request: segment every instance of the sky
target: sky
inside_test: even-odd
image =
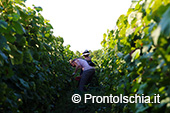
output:
[[[82,52],[87,49],[93,51],[93,50],[97,50],[102,48],[101,44],[100,44],[103,39],[103,33],[107,33],[107,29],[111,30],[115,28],[116,26],[116,22],[120,15],[125,14],[128,10],[131,4],[131,0],[27,0],[26,2],[26,6],[29,7],[33,8],[32,5],[39,6],[43,8],[42,14],[44,18],[50,21],[50,23],[53,27],[54,36],[59,36],[63,37],[64,41],[64,45],[71,45],[70,49],[75,52],[75,51],[79,51]]]

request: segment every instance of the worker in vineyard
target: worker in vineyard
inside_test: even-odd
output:
[[[86,85],[91,82],[93,75],[94,77],[95,72],[95,68],[89,65],[87,61],[83,59],[79,58],[77,58],[73,60],[70,60],[70,65],[73,67],[75,67],[75,70],[73,74],[71,75],[74,76],[79,69],[82,69],[83,71],[81,75],[81,77],[80,82],[78,87],[80,91],[85,91],[86,89],[85,90],[85,85]]]
[[[91,61],[91,57],[89,56],[90,54],[91,53],[87,50],[85,50],[82,54],[82,56],[80,58],[84,57],[87,62],[90,66],[95,66],[95,64]],[[83,70],[81,69],[80,73],[80,77],[81,77]]]
[[[95,66],[95,64],[91,61],[91,57],[89,56],[90,54],[91,53],[87,50],[86,50],[82,53],[85,59],[88,63],[90,66]]]

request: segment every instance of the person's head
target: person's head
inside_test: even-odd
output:
[[[71,66],[74,67],[76,67],[75,60],[77,59],[74,59],[69,61]]]
[[[85,50],[83,53],[84,58],[85,57],[88,57],[90,53],[88,50]]]
[[[85,58],[90,56],[88,55],[83,55]]]

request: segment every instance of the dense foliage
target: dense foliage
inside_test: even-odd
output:
[[[101,65],[100,80],[101,84],[105,87],[106,94],[112,94],[117,95],[122,94],[127,96],[136,95],[134,94],[142,95],[142,94],[150,96],[152,102],[154,94],[159,94],[161,102],[160,104],[149,103],[141,104],[143,103],[131,104],[113,104],[112,112],[117,112],[164,112],[169,113],[170,111],[170,57],[170,0],[140,0],[139,2],[132,4],[128,11],[126,15],[121,15],[117,21],[117,29],[111,30],[104,34],[104,38],[102,42],[102,45],[104,49],[104,54],[101,59]]]
[[[52,27],[48,21],[39,13],[43,9],[40,7],[34,7],[34,9],[29,8],[25,7],[24,2],[15,0],[16,1],[8,0],[0,1],[0,112],[22,112],[26,113],[37,112],[48,112],[55,107],[55,103],[65,92],[71,88],[69,82],[70,75],[71,69],[69,65],[68,60],[73,56],[73,52],[69,50],[69,46],[63,46],[63,38],[53,36],[52,31]]]
[[[1,0],[0,3],[0,112],[9,113],[7,112],[14,113],[18,112],[29,113],[35,112],[40,113],[44,112],[65,113],[85,113],[112,112],[116,113],[125,112],[129,113],[136,112],[136,113],[143,112],[170,112],[170,44],[170,0],[141,0],[137,2],[133,2],[126,15],[121,15],[117,21],[117,28],[109,31],[103,35],[103,40],[101,43],[103,47],[101,50],[91,51],[91,56],[96,65],[96,73],[91,83],[88,88],[89,89],[87,93],[94,95],[109,95],[111,94],[115,96],[122,94],[127,96],[131,96],[137,94],[141,96],[143,94],[151,97],[152,102],[154,94],[159,94],[160,96],[161,103],[132,103],[134,104],[126,103],[100,104],[88,103],[85,104],[82,102],[78,104],[74,104],[71,100],[71,96],[76,93],[80,93],[77,89],[78,82],[74,80],[71,76],[73,69],[68,63],[69,59],[78,57],[82,54],[78,51],[75,53],[68,48],[71,46],[63,46],[64,41],[62,37],[56,37],[53,35],[52,26],[41,14],[42,8],[34,6],[34,9],[28,8],[24,5],[24,0]]]

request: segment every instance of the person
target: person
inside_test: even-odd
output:
[[[73,67],[75,67],[75,71],[73,72],[72,76],[74,76],[78,70],[78,69],[82,69],[83,71],[81,75],[81,77],[80,82],[78,87],[80,91],[85,91],[86,89],[85,90],[85,85],[86,85],[91,82],[93,75],[94,77],[95,71],[95,67],[90,66],[87,62],[86,60],[79,58],[75,58],[77,59],[70,60],[70,65]]]
[[[79,58],[82,58],[84,55],[85,59],[90,66],[95,66],[95,64],[91,61],[91,57],[89,56],[90,54],[91,53],[87,50],[86,50],[81,54],[83,55]],[[81,69],[80,74],[81,75],[77,77],[74,79],[78,81],[82,78],[81,77],[83,70]]]
[[[88,50],[85,50],[82,54],[82,56],[84,56],[86,61],[90,61],[91,59],[90,55],[89,57],[90,53]]]
[[[87,61],[90,66],[95,66],[95,64],[91,61],[91,57],[89,56],[90,54],[91,53],[87,50],[86,49],[83,53],[83,57],[84,56],[86,61]]]

